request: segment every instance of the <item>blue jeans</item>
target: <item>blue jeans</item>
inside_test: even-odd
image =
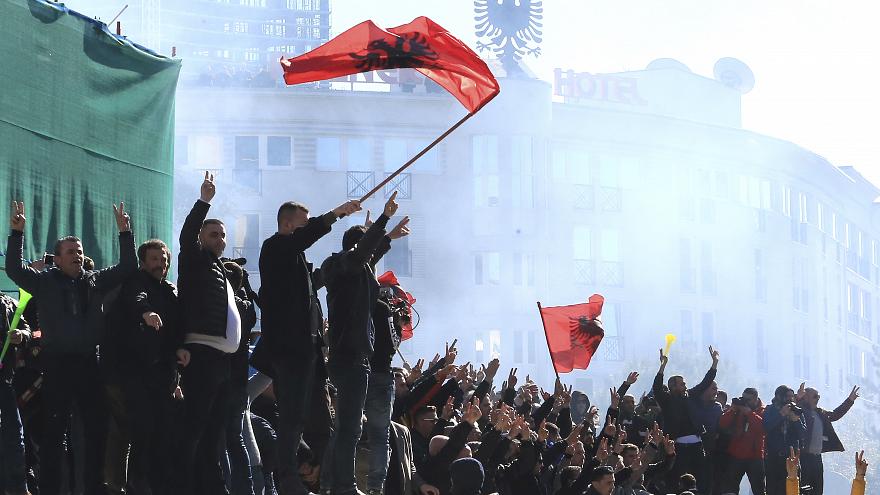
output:
[[[245,384],[234,383],[230,385],[226,414],[225,434],[227,458],[228,463],[223,463],[224,473],[227,477],[227,487],[232,495],[255,495],[249,456],[243,436],[243,426],[248,402]]]
[[[357,444],[362,432],[362,419],[370,374],[368,363],[364,360],[360,363],[329,363],[328,368],[329,376],[337,391],[335,427],[324,455],[320,482],[322,490],[329,490],[335,495],[348,495],[356,492],[355,461]]]
[[[394,381],[392,372],[371,372],[370,374],[365,405],[365,413],[367,420],[366,426],[370,451],[368,480],[367,485],[368,490],[382,491],[387,474],[390,456],[390,447],[389,443],[391,415],[394,398]]]
[[[4,380],[0,380],[0,466],[2,466],[2,488],[10,492],[23,492],[27,489],[26,482],[24,448],[24,434],[16,400],[16,395],[13,387]]]

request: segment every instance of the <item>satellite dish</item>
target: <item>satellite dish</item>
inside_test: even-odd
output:
[[[746,94],[753,89],[755,82],[754,74],[748,66],[743,62],[735,58],[727,57],[718,60],[714,66],[714,78],[718,81],[727,86],[738,91],[742,94]]]
[[[647,69],[650,70],[671,69],[680,70],[686,72],[692,72],[686,65],[679,61],[671,58],[661,58],[653,61],[648,64]]]

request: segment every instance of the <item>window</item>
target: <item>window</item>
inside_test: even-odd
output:
[[[316,169],[323,171],[337,171],[342,170],[340,147],[340,142],[339,138],[331,137],[318,137],[316,140]]]
[[[412,254],[409,245],[409,237],[402,237],[391,242],[391,249],[384,257],[385,269],[393,271],[399,277],[412,277]]]
[[[755,297],[757,302],[766,302],[767,298],[767,281],[764,272],[763,252],[759,249],[755,249],[754,255],[755,271]]]
[[[576,226],[573,230],[572,242],[573,250],[573,258],[585,260],[592,259],[592,255],[591,232],[589,227],[581,226]]]
[[[712,245],[707,241],[703,241],[701,244],[701,281],[703,293],[710,295],[715,295],[717,291],[716,288],[716,281],[713,263]]]
[[[269,136],[267,139],[267,166],[291,166],[291,138],[287,136]]]
[[[231,251],[233,258],[243,257],[253,259],[259,259],[260,243],[259,214],[244,214],[236,217],[234,244]]]
[[[820,231],[825,232],[825,228],[826,228],[824,216],[823,206],[821,202],[817,201],[817,226]]]
[[[527,345],[528,357],[528,364],[536,364],[536,339],[534,331],[529,331],[527,335],[528,339]]]
[[[475,283],[478,285],[500,285],[501,272],[500,253],[496,252],[475,253]]]
[[[688,239],[682,238],[679,243],[680,273],[680,287],[681,291],[691,293],[695,291],[696,278],[695,271],[692,260],[691,245],[691,241]]]
[[[222,139],[217,136],[192,136],[194,165],[199,168],[214,169],[221,168],[223,164],[222,153]]]
[[[791,216],[791,192],[790,187],[783,185],[781,198],[782,204],[782,214],[789,217]]]
[[[523,363],[523,336],[521,331],[514,331],[513,339],[514,341],[514,347],[513,351],[514,355],[514,363]]]
[[[617,337],[621,335],[620,331],[621,327],[620,321],[621,317],[620,305],[617,303],[606,303],[603,306],[603,311],[601,316],[602,326],[605,333],[605,337]]]
[[[183,166],[188,165],[188,141],[187,136],[176,136],[174,146],[174,162],[176,166]]]
[[[259,138],[256,136],[235,136],[235,169],[239,170],[244,169],[249,170],[259,168]]]
[[[369,138],[348,138],[346,141],[346,155],[348,171],[368,171],[372,170],[372,146]]]
[[[690,310],[680,310],[680,330],[681,336],[684,342],[693,342],[694,338],[693,315]]]
[[[474,197],[476,206],[496,207],[500,205],[500,178],[498,168],[498,141],[497,136],[474,136],[472,143],[472,153],[474,180]]]
[[[398,138],[389,138],[383,140],[384,154],[384,171],[390,173],[395,171],[407,161],[407,145],[406,140]]]
[[[702,313],[701,321],[702,341],[704,347],[715,344],[714,339],[714,314],[710,312]]]
[[[807,198],[806,193],[799,193],[798,198],[799,196],[799,219],[800,223],[804,223],[804,224],[808,223]]]
[[[514,285],[519,286],[534,286],[535,278],[535,259],[533,254],[514,253],[513,258],[514,261],[513,270]]]
[[[620,262],[620,250],[619,233],[617,230],[607,229],[603,229],[601,233],[601,248],[600,253],[603,261],[610,262]]]
[[[511,176],[512,202],[514,207],[529,208],[534,207],[534,183],[532,153],[532,143],[531,138],[519,136],[512,138],[511,155]]]
[[[412,173],[438,174],[442,173],[440,157],[440,152],[443,144],[439,144],[419,158],[411,167]],[[425,139],[409,140],[408,148],[403,157],[394,169],[395,170],[401,166],[407,160],[423,150],[431,141]]]

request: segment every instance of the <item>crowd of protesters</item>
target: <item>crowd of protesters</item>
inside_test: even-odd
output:
[[[208,173],[180,233],[177,287],[167,279],[172,256],[165,242],[153,239],[136,246],[124,205],[114,207],[119,235],[120,263],[100,270],[87,266],[81,240],[72,236],[57,240],[53,263],[23,263],[25,205],[14,202],[5,264],[8,277],[34,297],[17,328],[8,329],[16,302],[3,295],[3,329],[14,349],[3,360],[0,399],[0,479],[5,494],[299,495],[309,493],[415,495],[736,494],[745,476],[754,495],[822,494],[823,453],[845,450],[832,425],[852,408],[858,388],[833,412],[820,408],[815,388],[779,386],[766,407],[753,387],[729,401],[715,382],[720,353],[710,346],[711,366],[699,383],[690,389],[683,376],[664,377],[668,358],[663,353],[649,393],[637,400],[627,393],[640,375],[635,371],[609,393],[607,411],[590,405],[590,398],[557,381],[551,393],[513,370],[498,384],[499,359],[477,366],[458,363],[455,342],[429,360],[392,368],[402,332],[399,316],[383,297],[374,268],[395,240],[410,234],[407,216],[388,228],[399,207],[393,194],[376,220],[345,230],[339,250],[315,267],[304,252],[332,229],[336,220],[360,211],[360,203],[351,200],[322,215],[310,216],[307,206],[289,201],[278,208],[278,231],[264,242],[260,256],[261,288],[253,290],[242,260],[225,259],[226,231],[222,221],[207,217],[216,186]],[[867,462],[857,453],[852,494],[864,494]],[[327,290],[326,306],[316,296],[321,287]],[[261,332],[253,332],[259,307]]]

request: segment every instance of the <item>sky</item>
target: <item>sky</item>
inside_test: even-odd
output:
[[[746,63],[755,74],[755,88],[743,97],[743,128],[793,142],[820,155],[837,165],[852,165],[880,187],[880,147],[875,120],[880,113],[880,96],[876,85],[880,78],[880,64],[875,51],[880,44],[880,33],[875,24],[880,7],[869,1],[788,0],[644,0],[612,1],[544,0],[544,37],[540,58],[526,58],[526,62],[540,78],[551,81],[554,67],[594,73],[604,73],[643,69],[651,60],[668,57],[679,60],[696,73],[712,78],[714,62],[723,57],[735,57]],[[472,0],[332,0],[334,35],[367,18],[389,28],[421,15],[427,15],[473,47],[475,42]]]

